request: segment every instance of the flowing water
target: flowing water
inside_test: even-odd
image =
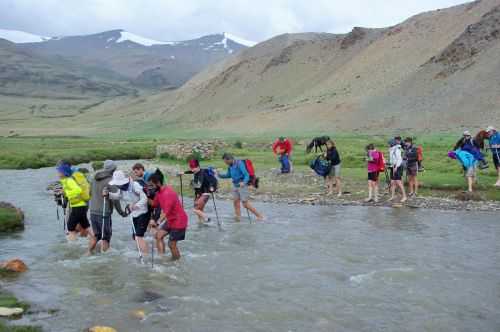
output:
[[[231,218],[231,205],[226,202],[217,202],[224,228],[197,226],[192,215],[186,241],[179,244],[184,258],[175,264],[166,259],[157,260],[154,267],[139,264],[135,245],[130,238],[130,221],[115,217],[114,222],[113,250],[107,254],[84,258],[85,240],[68,245],[64,239],[62,223],[57,221],[55,205],[44,189],[54,175],[51,169],[33,171],[0,171],[0,200],[11,201],[26,212],[26,230],[18,235],[0,238],[0,260],[20,256],[31,269],[15,281],[4,282],[5,287],[44,310],[57,309],[55,314],[37,314],[25,317],[19,323],[41,324],[47,331],[80,331],[93,325],[109,325],[120,331],[492,331],[500,331],[500,218],[495,214],[356,207],[326,207],[260,204],[256,205],[269,217],[266,223],[249,222],[246,218],[236,224]],[[131,317],[130,310],[144,309],[145,317],[141,320]]]

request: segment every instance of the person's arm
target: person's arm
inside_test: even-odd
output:
[[[287,142],[287,153],[290,157],[291,156],[293,149],[293,145],[291,141],[289,140],[285,141]]]
[[[139,196],[139,201],[134,204],[133,203],[132,210],[137,207],[140,206],[146,206],[147,208],[148,203],[148,199],[145,193],[140,184],[139,184],[135,182],[133,184],[134,188],[134,190]]]
[[[273,153],[276,154],[277,154],[277,149],[279,142],[277,141],[275,141],[272,146]]]
[[[243,162],[244,161],[240,161],[238,166],[244,177],[243,181],[245,185],[249,183],[250,179],[250,176]]]
[[[112,186],[113,187],[108,188],[108,191],[109,197],[111,200],[115,200],[117,201],[121,199],[121,190],[117,188]]]
[[[194,174],[194,172],[190,170],[186,171],[179,173],[179,175],[190,175]]]
[[[217,173],[218,177],[223,179],[227,179],[231,178],[231,174],[230,169],[229,167],[227,171],[225,174],[219,173]]]
[[[332,164],[337,165],[340,163],[340,155],[337,149],[334,149],[332,155]]]

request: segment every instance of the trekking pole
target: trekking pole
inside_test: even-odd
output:
[[[217,221],[219,227],[220,229],[221,225],[218,213],[216,204],[214,194],[212,191],[211,194],[213,202],[215,212]]]
[[[104,234],[105,228],[105,219],[106,201],[106,197],[104,197],[103,200],[103,210],[102,219],[101,236],[101,254],[104,250],[103,249]]]
[[[182,206],[184,209],[184,204],[183,189],[182,174],[179,174],[180,184],[181,200]]]
[[[152,266],[152,269],[154,269],[154,237],[152,238],[151,247],[151,252],[152,264],[151,262]]]
[[[134,237],[137,247],[139,255],[139,258],[142,264],[144,264],[144,260],[142,252],[136,235],[135,225],[134,224],[132,219],[132,229]]]
[[[246,208],[248,218],[250,223],[252,223],[252,221],[249,210],[250,209]]]

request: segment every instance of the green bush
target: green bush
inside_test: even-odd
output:
[[[236,141],[233,146],[234,146],[234,148],[238,149],[242,149],[243,147],[243,143],[240,141]]]

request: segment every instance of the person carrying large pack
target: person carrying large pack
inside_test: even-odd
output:
[[[189,170],[178,175],[193,174],[193,180],[190,182],[195,194],[193,211],[197,216],[201,224],[210,222],[212,220],[204,213],[204,209],[209,200],[211,195],[217,191],[218,187],[218,181],[214,169],[210,167],[206,168],[201,168],[199,161],[195,159],[188,161]]]
[[[491,151],[493,159],[493,162],[497,172],[497,181],[495,185],[496,187],[500,187],[500,132],[497,131],[493,126],[489,126],[487,129],[489,144],[489,148]]]
[[[67,222],[68,240],[75,240],[77,236],[77,226],[80,225],[81,229],[81,235],[87,236],[90,226],[87,216],[87,205],[90,198],[90,186],[85,176],[79,172],[74,172],[69,162],[65,161],[60,161],[56,167],[62,187],[64,197],[67,199],[70,209],[70,214]]]
[[[419,184],[417,178],[419,170],[418,166],[419,156],[418,148],[413,144],[413,140],[411,137],[407,137],[404,141],[404,159],[407,177],[408,177],[409,191],[409,197],[414,197],[418,195],[418,188]]]
[[[467,152],[474,156],[474,157],[478,162],[478,166],[480,169],[484,169],[489,168],[488,163],[476,142],[473,138],[470,132],[468,130],[463,133],[463,137],[457,142],[453,150],[455,151],[458,150],[466,151]]]
[[[389,201],[394,201],[397,187],[401,192],[402,197],[399,203],[403,203],[407,201],[406,193],[402,179],[404,167],[403,168],[403,163],[402,148],[400,144],[400,138],[396,137],[398,138],[392,139],[388,142],[389,148],[389,160],[391,167],[390,166],[391,184],[391,196]]]
[[[237,220],[241,220],[241,204],[250,212],[256,216],[257,220],[263,220],[264,218],[250,203],[249,185],[252,185],[252,172],[254,177],[253,183],[259,184],[255,176],[255,172],[253,168],[253,164],[248,160],[237,160],[230,153],[225,153],[222,158],[225,164],[229,167],[225,174],[218,174],[218,177],[224,179],[232,179],[233,187],[232,191],[235,216]]]
[[[281,174],[286,174],[291,172],[291,156],[293,148],[293,145],[290,139],[283,137],[279,137],[274,143],[272,147],[273,153],[277,156],[279,161],[281,165]]]
[[[101,252],[106,252],[109,248],[112,235],[112,219],[111,217],[115,209],[123,218],[127,216],[125,212],[123,211],[119,202],[112,200],[108,197],[103,195],[104,188],[108,188],[111,192],[117,192],[119,188],[108,185],[112,178],[113,173],[117,168],[115,163],[110,160],[106,160],[103,165],[103,169],[96,172],[91,182],[91,199],[89,203],[90,219],[93,231],[89,247],[89,251],[92,252],[95,248],[98,241],[101,241]]]
[[[466,177],[468,186],[468,192],[473,192],[473,184],[475,183],[477,171],[477,164],[478,162],[474,155],[467,151],[459,149],[456,150],[448,152],[448,156],[452,159],[455,159],[460,163],[463,168],[465,177]]]

